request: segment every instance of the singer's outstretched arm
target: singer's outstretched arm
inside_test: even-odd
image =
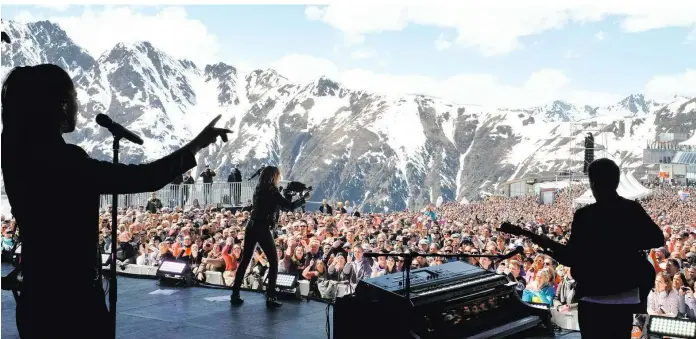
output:
[[[277,191],[273,193],[273,199],[275,200],[275,204],[284,208],[293,210],[300,207],[301,206],[305,203],[305,198],[303,197],[299,199],[296,201],[292,202],[286,199],[285,198],[280,192]]]
[[[138,165],[116,164],[91,158],[80,146],[70,145],[69,159],[65,159],[64,163],[68,173],[72,173],[83,182],[91,187],[100,194],[124,194],[156,191],[162,188],[172,181],[175,177],[184,173],[197,165],[194,153],[187,148],[183,148],[151,163]]]

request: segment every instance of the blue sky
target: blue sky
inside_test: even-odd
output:
[[[515,105],[539,104],[552,99],[561,99],[592,104],[608,103],[632,93],[642,93],[665,100],[676,94],[696,96],[696,14],[684,14],[685,10],[696,8],[685,2],[679,7],[636,10],[634,5],[589,15],[567,8],[527,8],[502,12],[497,8],[406,8],[363,5],[356,8],[293,5],[275,6],[227,5],[168,7],[161,6],[117,8],[100,6],[59,8],[3,5],[2,19],[28,21],[48,18],[58,22],[74,40],[95,55],[120,41],[148,40],[174,57],[188,58],[200,63],[223,61],[245,69],[273,67],[293,81],[310,81],[324,74],[350,86],[388,93],[422,92],[459,102],[494,105],[502,101]]]

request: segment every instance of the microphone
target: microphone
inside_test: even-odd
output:
[[[96,117],[96,122],[101,126],[108,129],[116,138],[124,138],[136,144],[141,145],[143,144],[143,140],[132,132],[127,129],[123,126],[115,122],[109,117],[103,114],[98,114]]]

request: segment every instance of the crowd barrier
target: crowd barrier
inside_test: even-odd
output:
[[[162,203],[163,207],[170,208],[183,206],[185,209],[193,206],[197,204],[203,207],[211,205],[223,205],[242,206],[252,199],[257,182],[252,180],[234,183],[220,182],[212,183],[178,184],[169,184],[159,191],[146,193],[124,194],[118,196],[118,206],[122,207],[141,206],[145,207],[151,198],[153,192]],[[112,202],[112,195],[102,195],[100,201],[100,209],[108,208]]]
[[[120,265],[116,266],[117,274],[120,274],[143,277],[155,277],[159,267],[155,266],[150,266],[131,264],[126,264],[122,269]],[[215,271],[208,271],[204,273],[206,277],[206,284],[222,287],[227,287],[223,281],[222,273]],[[309,281],[300,279],[298,288],[302,296],[307,297],[310,291]],[[335,286],[336,289],[335,294],[337,297],[341,297],[350,294],[349,286],[339,284]],[[103,266],[103,271],[107,271],[111,268],[108,266]],[[265,289],[265,287],[261,287],[261,291]]]
[[[159,191],[146,193],[124,194],[118,196],[118,204],[119,208],[136,206],[141,206],[145,207],[151,198],[153,192],[162,203],[163,207],[170,208],[181,207],[187,209],[193,206],[197,203],[202,207],[213,205],[218,206],[244,206],[252,200],[254,191],[258,183],[258,180],[246,180],[238,183],[219,182],[207,184],[203,183],[198,183],[186,185],[182,184],[181,185],[169,184]],[[110,207],[112,202],[112,195],[102,195],[100,198],[100,209],[106,209]],[[307,203],[318,207],[322,201],[308,201]],[[281,181],[281,187],[288,181]]]

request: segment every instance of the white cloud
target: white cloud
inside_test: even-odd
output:
[[[316,21],[321,19],[324,14],[325,10],[316,6],[307,6],[305,10],[305,15],[309,20]]]
[[[42,4],[34,5],[37,7],[51,10],[59,12],[63,12],[67,10],[72,5],[66,4],[49,3],[46,3]]]
[[[364,43],[365,38],[364,35],[360,34],[350,33],[345,33],[344,36],[344,44],[345,46],[349,46],[358,45]]]
[[[593,36],[599,41],[601,41],[605,40],[606,36],[606,34],[602,31],[601,31],[597,33]]]
[[[362,89],[381,94],[393,95],[416,94],[424,94],[442,98],[449,101],[462,104],[475,104],[497,106],[524,107],[547,103],[559,99],[585,104],[599,105],[613,103],[620,100],[621,96],[608,93],[600,93],[572,88],[572,81],[561,70],[549,69],[541,70],[530,75],[522,86],[513,86],[503,83],[498,77],[488,74],[459,74],[443,79],[438,79],[427,76],[414,74],[398,75],[381,74],[362,69],[354,69],[342,70],[329,60],[298,54],[291,54],[269,65],[293,82],[308,82],[313,81],[324,75],[337,81],[349,88],[358,90]]]
[[[568,85],[570,81],[562,71],[553,69],[545,69],[532,74],[525,83],[524,88],[534,91],[553,91],[564,87]]]
[[[33,14],[25,10],[21,10],[12,20],[23,23],[35,22],[41,19],[36,17]]]
[[[435,49],[438,51],[443,51],[448,49],[452,46],[452,42],[445,39],[444,34],[441,34],[435,42]]]
[[[220,47],[218,40],[201,21],[189,18],[184,8],[172,7],[161,8],[153,15],[144,15],[129,7],[107,7],[102,10],[96,11],[87,7],[80,16],[55,16],[48,19],[58,23],[77,44],[86,49],[93,55],[98,56],[114,47],[119,42],[129,43],[143,41],[148,41],[158,48],[177,58],[188,59],[200,64],[219,62],[221,59],[218,53]]]
[[[374,50],[368,49],[366,49],[362,48],[364,49],[360,49],[353,51],[350,56],[356,59],[366,59],[374,57],[376,53]]]
[[[653,77],[645,86],[645,92],[647,97],[663,100],[668,100],[672,98],[676,95],[680,95],[690,97],[696,96],[696,68],[686,70],[685,72],[680,74],[662,75]]]
[[[665,27],[689,27],[696,24],[696,1],[666,0],[655,2],[646,1],[642,2],[583,0],[551,1],[547,0],[530,0],[523,2],[507,3],[491,2],[441,3],[435,5],[418,3],[413,5],[385,4],[374,5],[363,4],[356,6],[350,3],[339,3],[320,8],[314,6],[305,11],[307,19],[323,22],[344,33],[352,43],[359,43],[368,34],[389,31],[399,31],[412,24],[455,29],[458,33],[455,42],[465,47],[475,48],[485,55],[494,55],[505,54],[523,47],[520,38],[536,35],[549,30],[562,28],[570,23],[596,22],[611,16],[620,17],[621,27],[628,32],[640,32]]]

